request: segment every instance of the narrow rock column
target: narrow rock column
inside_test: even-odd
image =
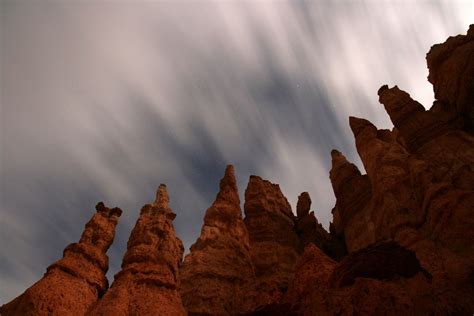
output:
[[[339,259],[346,254],[344,242],[340,240],[334,235],[328,233],[317,219],[314,212],[310,211],[311,205],[311,199],[308,192],[302,192],[298,198],[297,209],[296,230],[300,238],[303,247],[307,247],[311,243],[315,245],[332,258]]]
[[[345,156],[337,150],[331,151],[332,161],[332,167],[330,171],[330,178],[336,199],[336,205],[332,211],[333,217],[333,225],[334,229],[337,234],[343,234],[344,230],[352,217],[361,211],[369,203],[372,193],[370,181],[367,175],[362,175],[358,168],[347,160]]]
[[[245,193],[245,202],[244,207],[246,216],[244,222],[249,232],[252,260],[256,270],[258,299],[260,306],[275,304],[279,303],[287,289],[289,281],[293,276],[296,260],[303,249],[295,228],[295,217],[287,200],[281,191],[279,185],[275,184],[256,176],[251,176]]]
[[[423,205],[426,191],[431,185],[432,176],[425,163],[410,153],[394,139],[393,132],[385,130],[379,130],[368,120],[350,117],[350,126],[355,136],[357,149],[369,177],[372,189],[372,196],[368,210],[364,215],[366,224],[368,218],[371,231],[373,226],[375,240],[366,239],[373,242],[388,238],[392,238],[402,226],[407,225],[418,226],[425,221],[426,209]],[[360,225],[360,229],[353,229],[354,237],[367,235],[368,230],[362,230]],[[346,242],[350,237],[346,235]]]
[[[383,104],[395,127],[399,130],[400,134],[403,138],[406,147],[409,151],[414,152],[425,144],[442,135],[454,130],[455,126],[460,124],[454,111],[448,111],[444,108],[440,108],[435,111],[425,111],[424,107],[419,103],[411,98],[409,94],[395,86],[389,89],[387,85],[383,85],[378,92],[379,98],[379,102]]]
[[[108,258],[106,252],[113,241],[118,220],[122,212],[119,208],[106,208],[102,202],[96,205],[96,212],[87,224],[79,242],[71,244],[65,248],[63,258],[48,267],[47,271],[41,280],[40,280],[11,302],[2,306],[0,310],[0,315],[84,315],[89,307],[97,301],[107,290],[108,284],[105,274],[108,269]]]
[[[329,235],[315,217],[314,212],[310,212],[311,204],[311,200],[310,196],[308,192],[302,192],[298,198],[297,205],[297,211],[296,230],[304,247],[310,243],[317,245],[320,249],[324,251],[325,245],[327,245],[330,240],[330,236]]]
[[[200,237],[191,247],[190,252],[185,258],[181,271],[181,293],[184,306],[190,315],[229,315],[242,314],[249,311],[252,307],[253,286],[255,282],[255,276],[249,249],[249,236],[243,221],[238,192],[233,166],[229,165],[226,169],[225,174],[220,183],[220,190],[213,204],[206,212]]]
[[[115,279],[110,289],[100,301],[89,311],[88,315],[186,315],[178,291],[178,268],[182,259],[183,251],[182,243],[176,236],[172,221],[176,216],[168,206],[169,198],[166,190],[166,186],[162,184],[158,189],[156,201],[152,204],[148,204],[144,206],[129,239],[126,252],[122,263],[122,270],[115,275]]]

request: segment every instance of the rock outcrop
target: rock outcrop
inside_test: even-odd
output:
[[[339,263],[333,261],[317,248],[313,246],[306,248],[304,253],[297,265],[298,272],[291,284],[283,306],[292,306],[289,310],[294,315],[423,315],[442,313],[437,307],[430,282],[430,275],[425,272],[413,253],[393,242],[389,241],[373,245],[349,255]]]
[[[108,287],[108,282],[105,275],[108,269],[108,257],[106,253],[114,238],[116,225],[122,212],[119,208],[108,208],[101,202],[96,205],[96,212],[88,223],[78,243],[71,244],[65,248],[63,258],[49,266],[44,277],[11,302],[2,306],[0,310],[0,315],[84,315],[89,308],[93,304],[104,294]]]
[[[178,290],[179,284],[179,265],[182,259],[184,249],[181,240],[176,237],[172,221],[177,215],[168,207],[169,199],[165,184],[160,184],[155,203],[145,205],[141,210],[140,215],[130,236],[127,246],[127,250],[123,258],[121,271],[115,275],[115,279],[111,287],[100,301],[90,309],[87,315],[186,315]]]
[[[328,233],[318,221],[313,211],[310,211],[311,203],[311,198],[307,192],[303,192],[298,198],[297,207],[296,230],[303,246],[304,247],[311,243],[315,244],[319,248],[332,258],[338,260],[342,258],[346,253],[345,245],[343,239],[332,233],[333,234]]]
[[[257,279],[256,288],[258,295],[257,301],[259,308],[279,302],[286,291],[290,280],[294,276],[295,263],[302,249],[302,245],[295,228],[295,217],[292,212],[290,204],[282,193],[279,186],[257,176],[251,176],[245,193],[244,211],[246,216],[244,221],[249,233],[252,261],[254,265]]]
[[[446,42],[432,46],[426,58],[429,71],[428,79],[433,85],[436,100],[433,107],[437,110],[441,108],[444,113],[454,113],[454,116],[458,118],[461,124],[459,127],[470,134],[474,134],[474,47],[474,27],[472,24],[466,34],[448,38]]]
[[[246,188],[243,220],[233,166],[228,166],[220,183],[220,190],[213,204],[206,212],[201,234],[181,265],[183,250],[181,242],[175,235],[172,222],[175,215],[168,206],[169,199],[164,186],[160,186],[155,203],[144,206],[129,241],[121,269],[109,290],[105,276],[108,263],[105,253],[112,241],[120,210],[107,208],[100,202],[79,243],[67,246],[62,259],[50,266],[44,277],[20,296],[0,309],[1,315],[329,315],[472,315],[474,309],[474,173],[474,24],[466,34],[450,38],[444,43],[433,46],[428,55],[429,81],[433,84],[436,100],[429,111],[398,87],[382,86],[377,93],[394,126],[393,130],[380,130],[366,119],[350,117],[349,124],[355,138],[356,148],[365,169],[365,175],[339,151],[333,150],[330,177],[336,199],[329,234],[311,211],[311,198],[306,191],[299,196],[295,215],[278,185],[252,175]]]
[[[354,249],[354,245],[361,243],[366,244],[372,243],[373,239],[367,231],[373,230],[373,225],[365,219],[364,209],[369,202],[372,196],[372,190],[369,179],[367,175],[362,175],[358,168],[347,160],[338,150],[331,151],[332,161],[332,168],[330,172],[330,178],[336,199],[336,204],[332,211],[333,219],[332,226],[334,234],[342,238],[347,234],[346,244],[349,249]],[[359,241],[361,237],[370,239],[366,241]],[[365,234],[359,234],[360,231],[366,231]],[[351,221],[351,225],[347,224]]]
[[[255,272],[250,255],[249,234],[243,221],[238,191],[233,166],[229,165],[226,169],[225,174],[220,183],[220,190],[213,204],[206,212],[200,238],[191,246],[190,253],[186,256],[181,269],[181,293],[184,305],[190,315],[232,315],[244,313],[251,309],[254,297]]]
[[[474,138],[472,134],[473,86],[473,25],[467,35],[448,39],[446,43],[434,46],[427,56],[430,72],[429,80],[433,83],[437,99],[429,111],[397,87],[382,86],[378,92],[380,101],[384,106],[394,125],[393,130],[379,130],[367,120],[351,117],[349,122],[355,138],[357,150],[367,172],[365,176],[339,152],[332,151],[333,166],[330,175],[337,201],[333,213],[333,232],[345,240],[349,255],[329,269],[323,277],[306,267],[315,257],[314,251],[306,252],[299,261],[301,275],[297,274],[283,303],[292,306],[294,312],[304,314],[470,314],[474,309],[474,246],[471,241],[474,237],[473,227],[474,223]],[[318,289],[302,291],[297,285],[313,277],[327,282],[319,284]],[[326,254],[318,252],[318,261]]]

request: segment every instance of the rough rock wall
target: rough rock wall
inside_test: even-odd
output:
[[[128,241],[127,250],[123,258],[121,271],[115,275],[115,279],[111,287],[104,296],[87,314],[96,315],[186,315],[178,290],[179,280],[179,265],[182,259],[184,249],[181,241],[176,236],[172,221],[176,216],[168,206],[169,200],[166,186],[162,184],[157,191],[155,203],[145,205],[142,210]]]
[[[311,198],[307,192],[302,192],[298,198],[297,206],[296,231],[301,241],[303,248],[312,243],[322,250],[333,259],[340,260],[346,253],[345,245],[343,238],[339,238],[335,233],[328,233],[318,221],[313,211],[310,211],[311,203]]]
[[[0,315],[84,315],[88,308],[98,300],[104,294],[108,287],[108,283],[105,275],[108,269],[108,259],[106,252],[114,238],[117,223],[122,211],[117,208],[108,208],[101,202],[96,205],[96,212],[87,224],[79,242],[71,244],[65,248],[63,258],[49,266],[43,278],[29,288],[21,295],[9,303],[4,305],[0,309]]]
[[[474,138],[472,129],[474,102],[474,35],[474,27],[472,24],[467,35],[450,38],[443,44],[435,45],[427,56],[430,73],[429,80],[433,83],[436,100],[428,111],[398,87],[381,86],[378,95],[394,125],[393,131],[379,130],[367,120],[351,117],[349,122],[356,141],[356,146],[367,173],[363,175],[337,151],[332,152],[333,165],[330,175],[337,201],[333,210],[334,222],[332,226],[336,234],[344,238],[349,254],[339,263],[331,263],[324,253],[308,247],[298,263],[298,270],[282,303],[291,306],[290,312],[298,314],[382,314],[389,315],[412,314],[451,314],[470,315],[474,309],[474,237]],[[309,284],[317,279],[317,287],[302,288],[300,284]],[[326,268],[316,271],[311,270],[316,263]]]
[[[175,236],[172,221],[175,215],[168,207],[168,197],[164,186],[160,187],[155,203],[144,207],[130,238],[122,267],[110,289],[106,292],[107,249],[112,241],[120,210],[107,208],[100,202],[79,243],[66,247],[63,258],[51,266],[43,278],[17,298],[0,309],[1,315],[84,315],[88,309],[91,315],[184,315],[336,315],[471,315],[474,310],[474,163],[474,24],[466,34],[450,38],[444,43],[433,46],[427,56],[429,81],[433,84],[436,100],[429,111],[397,87],[382,86],[377,93],[395,127],[391,130],[379,130],[366,119],[350,117],[349,122],[366,174],[362,173],[338,151],[333,150],[330,177],[336,198],[330,233],[325,232],[311,211],[311,199],[307,193],[300,194],[295,217],[279,186],[252,175],[245,193],[245,220],[242,216],[233,167],[229,166],[220,184],[220,190],[213,205],[207,210],[201,234],[178,272],[183,251],[181,243]]]
[[[437,111],[439,108],[448,113],[453,113],[453,116],[459,118],[461,122],[460,128],[468,132],[472,135],[474,132],[474,109],[473,105],[474,95],[474,27],[471,25],[466,35],[460,35],[448,38],[445,43],[433,45],[426,57],[429,70],[428,79],[433,85],[436,100],[434,106]]]
[[[254,296],[255,272],[250,255],[249,235],[243,221],[238,191],[233,166],[227,166],[225,174],[220,183],[220,190],[213,204],[206,212],[200,238],[191,246],[190,253],[186,256],[181,269],[181,293],[184,305],[191,316],[195,314],[204,315],[233,315],[246,312],[252,308]]]
[[[289,280],[293,277],[295,264],[299,254],[303,249],[295,228],[295,217],[292,212],[291,207],[278,185],[256,176],[251,176],[245,193],[245,201],[244,208],[246,217],[244,221],[250,235],[250,248],[252,261],[255,267],[257,281],[256,285],[258,306],[273,304],[280,301],[288,286]]]
[[[414,253],[400,246],[392,241],[376,244],[352,253],[347,256],[339,263],[333,261],[319,249],[312,245],[306,248],[297,265],[297,273],[291,283],[288,293],[283,302],[288,314],[299,315],[420,315],[443,314],[447,313],[436,309],[436,300],[432,289],[430,276],[420,265]]]

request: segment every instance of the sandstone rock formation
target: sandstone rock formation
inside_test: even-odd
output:
[[[111,287],[100,301],[88,311],[88,315],[186,315],[178,290],[179,281],[178,277],[180,264],[183,254],[182,242],[176,237],[172,221],[176,216],[168,205],[169,199],[165,184],[160,184],[155,203],[145,205],[141,210],[139,217],[129,239],[126,252],[123,259],[121,271],[115,275],[115,279]]]
[[[346,254],[345,245],[342,239],[335,234],[328,233],[318,221],[313,211],[310,212],[311,198],[307,192],[303,192],[298,198],[297,207],[296,230],[304,247],[311,243],[315,244],[319,248],[332,258],[338,260]]]
[[[303,245],[304,246],[312,242],[318,245],[319,248],[323,248],[323,243],[327,240],[329,240],[329,235],[322,227],[318,222],[314,214],[314,212],[310,212],[311,203],[311,199],[308,192],[302,192],[298,198],[296,211],[297,215],[295,226],[295,228],[300,238]]]
[[[333,218],[332,227],[335,235],[343,239],[345,238],[345,243],[349,250],[354,250],[357,244],[370,244],[373,240],[368,233],[360,234],[361,231],[371,231],[373,228],[370,222],[365,220],[364,208],[370,200],[372,195],[372,191],[369,179],[367,175],[362,175],[355,165],[347,161],[345,157],[336,150],[331,151],[332,161],[332,168],[330,172],[330,177],[336,199],[336,204],[332,211]],[[369,241],[359,241],[360,238],[369,238]],[[347,224],[351,221],[351,225]]]
[[[436,100],[433,107],[437,110],[440,108],[445,112],[452,113],[461,121],[461,129],[472,134],[474,133],[474,109],[473,105],[474,99],[474,28],[471,24],[466,35],[460,35],[448,38],[446,42],[432,46],[427,56],[427,63],[429,71],[428,79],[433,85]]]
[[[89,307],[97,301],[107,290],[108,284],[105,275],[108,269],[108,257],[106,253],[114,238],[116,225],[122,212],[119,208],[108,208],[101,202],[96,205],[96,212],[88,223],[78,243],[71,244],[65,248],[63,258],[49,266],[43,278],[29,288],[21,295],[9,303],[4,305],[0,309],[0,315],[84,315]]]
[[[244,208],[246,217],[244,221],[249,233],[251,257],[255,268],[257,280],[256,284],[258,308],[275,303],[280,301],[287,289],[289,281],[293,276],[296,261],[302,249],[301,243],[295,229],[295,217],[287,200],[283,195],[278,185],[256,176],[251,176],[245,193],[245,201]]]
[[[473,25],[467,35],[451,38],[444,44],[434,46],[427,56],[430,72],[429,80],[433,83],[437,100],[428,111],[399,88],[383,86],[379,91],[379,97],[394,125],[394,130],[379,130],[367,120],[351,117],[349,123],[355,137],[357,149],[368,175],[364,175],[339,152],[332,151],[333,166],[330,175],[337,201],[333,213],[333,231],[344,240],[350,254],[326,272],[325,276],[303,272],[309,271],[316,252],[308,250],[300,260],[298,271],[283,302],[292,306],[292,312],[304,314],[383,314],[387,315],[414,314],[471,314],[474,309],[474,247],[472,243],[474,219],[474,138],[472,133],[473,85]],[[318,285],[318,289],[302,291],[297,285],[309,283],[312,278],[328,281]],[[319,251],[317,259],[327,263],[330,258],[320,259],[326,255]]]
[[[299,273],[296,274],[285,299],[285,307],[291,306],[288,312],[297,315],[405,315],[409,314],[420,315],[433,314],[440,311],[436,309],[436,302],[431,288],[430,277],[421,267],[414,254],[395,243],[390,241],[380,243],[355,252],[349,255],[339,264],[333,261],[317,248],[313,246],[306,248],[304,253],[297,265]]]
[[[250,254],[249,237],[247,229],[243,222],[239,196],[233,166],[229,165],[225,170],[225,174],[220,183],[220,190],[213,204],[206,212],[200,237],[191,247],[190,252],[185,258],[181,271],[181,293],[184,305],[190,315],[233,315],[246,312],[252,307],[253,286],[255,282],[255,273]]]
[[[243,220],[233,166],[228,166],[220,183],[220,190],[212,206],[207,210],[200,236],[179,269],[183,252],[181,242],[176,238],[172,222],[175,216],[168,206],[168,196],[164,186],[160,186],[155,203],[144,206],[130,238],[122,266],[111,288],[106,292],[107,249],[112,241],[120,210],[107,208],[100,202],[79,243],[66,247],[63,258],[51,266],[43,278],[20,296],[0,309],[1,315],[85,315],[163,315],[472,315],[474,309],[474,171],[474,24],[466,34],[450,38],[444,43],[433,46],[428,55],[429,81],[433,84],[436,100],[428,111],[398,87],[382,86],[377,93],[394,126],[393,130],[380,130],[367,120],[353,117],[348,119],[366,175],[339,152],[333,149],[330,177],[336,199],[329,234],[319,223],[311,209],[311,198],[306,191],[299,196],[295,216],[279,186],[252,175],[246,188]]]

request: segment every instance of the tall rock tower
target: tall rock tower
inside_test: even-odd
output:
[[[155,202],[144,206],[129,239],[126,252],[123,259],[121,271],[115,275],[115,279],[110,289],[100,301],[89,311],[88,315],[186,315],[178,290],[178,268],[182,259],[183,249],[181,240],[176,237],[172,221],[176,216],[168,205],[169,199],[165,184],[160,184]]]
[[[254,269],[251,260],[249,246],[249,236],[242,218],[240,203],[233,166],[229,165],[226,169],[225,174],[220,183],[220,190],[213,204],[206,212],[201,234],[196,243],[192,245],[190,254],[186,256],[181,271],[181,293],[184,305],[190,315],[233,315],[243,313],[252,306],[246,306],[252,303],[250,298],[255,279]]]
[[[295,228],[295,217],[292,212],[290,205],[277,184],[272,183],[257,176],[251,176],[245,193],[245,223],[249,232],[252,261],[255,266],[257,278],[256,288],[258,296],[258,304],[257,309],[266,305],[274,304],[280,301],[288,286],[290,280],[293,276],[296,261],[302,249],[301,243]]]
[[[21,295],[9,303],[4,305],[0,309],[0,315],[84,315],[90,306],[96,302],[107,290],[108,284],[105,274],[108,269],[108,258],[106,252],[113,241],[118,220],[122,212],[119,208],[106,208],[102,202],[97,204],[96,212],[87,224],[79,242],[71,244],[65,248],[63,258],[48,267],[46,272],[42,279],[29,288]]]
[[[367,174],[363,174],[339,152],[333,150],[330,176],[337,202],[333,211],[334,219],[333,230],[338,237],[344,238],[349,254],[338,263],[332,263],[320,252],[308,247],[298,264],[298,273],[293,281],[286,299],[298,314],[309,315],[359,314],[368,315],[432,315],[470,315],[474,309],[474,230],[474,74],[474,25],[471,25],[466,35],[451,37],[444,43],[433,46],[427,56],[429,80],[433,85],[436,100],[428,110],[396,86],[389,88],[386,84],[379,89],[378,95],[394,126],[392,130],[377,129],[372,123],[364,119],[351,117],[349,123],[355,137],[356,147]],[[311,284],[304,287],[299,284]]]

